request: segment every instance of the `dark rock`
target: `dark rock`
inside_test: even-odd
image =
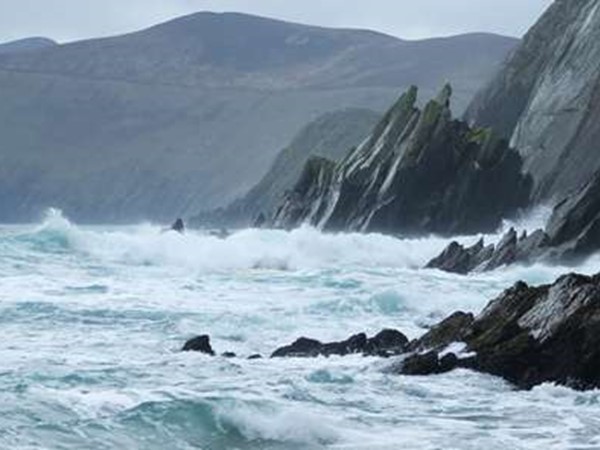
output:
[[[511,228],[502,238],[491,257],[485,266],[485,270],[490,270],[513,263],[517,257],[517,243],[518,245],[517,233],[515,229]]]
[[[541,257],[548,246],[549,242],[549,237],[543,230],[539,229],[528,236],[526,232],[524,232],[517,245],[517,250],[516,261],[521,262],[533,261],[536,259]]]
[[[600,388],[600,274],[593,277],[571,274],[561,277],[551,285],[531,287],[521,281],[492,301],[474,321],[458,313],[447,319],[419,340],[411,343],[409,349],[420,349],[428,346],[421,342],[429,341],[440,345],[429,345],[438,349],[452,340],[461,340],[466,343],[467,358],[462,358],[449,354],[441,358],[436,349],[424,354],[413,354],[407,357],[398,371],[405,374],[419,374],[440,373],[456,367],[462,367],[500,376],[520,387],[527,389],[545,382],[552,382],[579,389]],[[453,322],[461,322],[460,331],[451,337],[433,339],[432,334],[439,332]]]
[[[449,103],[452,91],[448,84],[435,100],[430,101],[421,112],[417,107],[417,88],[413,87],[390,109],[368,139],[339,163],[317,158],[310,159],[293,190],[289,192],[274,217],[273,226],[287,228],[307,223],[329,230],[348,230],[411,234],[435,233],[448,235],[496,230],[503,218],[528,204],[531,180],[521,173],[521,160],[517,152],[509,148],[507,142],[497,138],[490,130],[470,128],[466,123],[452,119]]]
[[[466,249],[456,242],[452,242],[440,255],[429,262],[426,267],[464,274],[476,269],[485,270],[492,270],[503,265],[514,263],[529,263],[541,260],[564,263],[578,263],[600,249],[600,171],[591,181],[559,202],[554,208],[545,230],[537,230],[530,235],[524,232],[518,240],[516,230],[511,229],[496,247],[492,247],[491,252],[481,251],[477,252],[481,245]]]
[[[319,341],[303,337],[301,337],[289,346],[285,346],[278,349],[270,356],[272,357],[314,357],[319,355],[322,348],[323,348],[323,344]]]
[[[460,366],[460,361],[456,354],[452,353],[448,353],[442,357],[439,361],[439,373],[446,373],[451,371]]]
[[[428,375],[440,373],[440,363],[438,353],[434,351],[421,354],[417,353],[409,356],[404,360],[400,366],[399,373],[406,375]]]
[[[434,268],[449,272],[461,274],[466,274],[481,266],[493,256],[494,250],[494,245],[486,246],[481,238],[473,247],[465,248],[454,240],[438,257],[430,261],[425,268]]]
[[[258,354],[254,354],[250,355],[247,359],[249,360],[253,360],[262,359],[262,355]]]
[[[461,312],[456,312],[432,328],[424,335],[418,339],[413,341],[409,345],[409,349],[412,351],[434,350],[439,351],[451,344],[455,342],[460,342],[464,341],[474,320],[473,314]]]
[[[337,342],[325,343],[316,340],[305,338],[301,338],[297,340],[291,345],[279,348],[272,355],[272,357],[308,357],[356,354],[360,353],[366,356],[388,356],[404,352],[408,343],[408,339],[400,331],[387,329],[368,339],[365,333],[356,334],[346,340]]]
[[[199,352],[211,355],[216,355],[212,348],[210,342],[210,337],[207,335],[202,335],[193,338],[187,341],[183,346],[182,351],[192,351]]]
[[[365,355],[388,357],[389,356],[403,353],[406,349],[409,342],[408,338],[402,333],[397,330],[389,329],[384,329],[375,336],[367,340],[366,347],[364,351]]]
[[[224,352],[221,356],[225,358],[235,358],[237,356],[236,353],[232,352]]]
[[[179,233],[184,233],[185,231],[185,226],[183,220],[180,218],[178,218],[172,225],[170,229]]]

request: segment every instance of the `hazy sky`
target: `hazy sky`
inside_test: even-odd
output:
[[[0,0],[0,42],[30,36],[45,36],[61,41],[118,34],[143,28],[182,15],[204,10],[219,11],[239,11],[305,23],[327,26],[367,28],[406,38],[420,38],[477,31],[484,31],[521,36],[553,0]]]

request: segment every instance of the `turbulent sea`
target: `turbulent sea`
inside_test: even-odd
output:
[[[358,356],[308,359],[246,360],[247,356],[260,352],[263,356],[303,335],[325,341],[343,339],[361,331],[372,335],[384,328],[397,328],[412,338],[457,309],[476,312],[517,280],[544,283],[571,269],[545,266],[517,267],[463,277],[419,268],[448,243],[440,238],[405,240],[378,235],[324,234],[308,227],[292,231],[243,230],[223,240],[201,232],[161,233],[157,226],[103,227],[77,226],[53,210],[40,225],[0,227],[0,449],[585,449],[600,448],[600,392],[580,393],[548,384],[527,392],[517,391],[500,379],[463,370],[440,376],[410,377],[392,375],[385,370],[392,361]],[[199,334],[209,334],[216,352],[234,351],[239,357],[232,359],[179,352],[184,340]],[[600,270],[599,258],[574,269],[588,274]]]

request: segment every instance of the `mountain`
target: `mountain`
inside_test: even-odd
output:
[[[523,41],[491,83],[478,94],[466,113],[466,120],[479,126],[489,126],[511,139],[511,146],[518,149],[524,159],[524,169],[531,174],[535,182],[534,199],[538,201],[560,198],[587,181],[599,170],[598,145],[600,141],[600,35],[600,0],[556,0],[525,37]]]
[[[50,39],[41,37],[34,37],[8,42],[0,45],[0,55],[3,54],[17,53],[27,51],[46,49],[52,47],[59,45],[56,42]]]
[[[319,156],[334,160],[340,159],[365,139],[380,118],[380,114],[364,109],[346,109],[324,114],[303,128],[286,148],[281,151],[266,174],[246,195],[224,208],[202,214],[192,219],[192,223],[204,226],[222,226],[226,227],[251,225],[257,218],[270,216],[283,197],[284,193],[293,187],[310,157]]]
[[[428,233],[457,234],[492,231],[499,226],[502,218],[514,213],[528,202],[532,180],[521,174],[522,161],[517,152],[507,146],[506,141],[497,138],[491,130],[468,127],[466,123],[453,119],[450,107],[451,87],[447,84],[439,95],[421,110],[417,106],[417,87],[410,88],[384,116],[368,139],[339,163],[322,158],[312,158],[306,165],[299,181],[280,206],[273,219],[273,226],[288,228],[307,223],[328,230],[365,231],[419,235]]]
[[[163,220],[227,204],[247,192],[265,173],[279,152],[303,126],[326,112],[348,108],[364,108],[381,111],[409,84],[418,84],[426,94],[447,79],[456,85],[457,111],[461,111],[518,41],[485,33],[421,41],[405,41],[370,31],[327,29],[232,13],[199,13],[127,35],[71,43],[33,51],[0,55],[0,221],[31,220],[48,205],[63,209],[70,217],[82,222],[131,221],[143,219]]]

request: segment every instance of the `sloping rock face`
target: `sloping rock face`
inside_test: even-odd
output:
[[[554,284],[537,287],[532,287],[520,282],[490,303],[476,319],[459,312],[436,327],[422,338],[411,343],[410,347],[418,350],[394,369],[400,373],[422,375],[450,370],[450,366],[468,368],[502,377],[522,388],[529,388],[545,382],[553,382],[579,389],[596,388],[600,386],[600,274],[593,277],[571,274],[559,278]],[[441,351],[457,341],[461,341],[466,344],[464,356],[458,355],[449,358],[450,353]]]
[[[381,114],[365,109],[352,108],[324,114],[303,128],[292,141],[277,157],[265,176],[246,194],[226,207],[198,214],[190,221],[191,225],[206,227],[234,227],[259,226],[274,214],[274,209],[278,206],[285,192],[291,190],[302,173],[304,166],[311,157],[321,157],[337,161],[346,155],[352,148],[356,148],[370,133],[381,117]]]
[[[534,197],[539,200],[562,196],[589,179],[600,167],[600,159],[596,156],[600,139],[600,123],[597,119],[600,113],[600,0],[557,0],[530,31],[491,84],[476,96],[466,113],[466,119],[475,125],[492,127],[510,140],[511,146],[519,150],[524,159],[524,169],[533,176],[535,182]]]
[[[387,113],[367,140],[338,164],[321,160],[310,161],[297,185],[289,194],[275,215],[274,226],[288,228],[307,223],[329,230],[371,231],[391,233],[418,234],[428,233],[455,234],[494,230],[503,218],[527,204],[532,180],[521,174],[521,160],[517,152],[509,148],[506,142],[498,138],[489,130],[470,128],[466,123],[453,119],[450,110],[451,87],[447,84],[435,100],[431,101],[421,110],[416,107],[417,87],[411,87]]]
[[[600,173],[598,173],[589,182],[557,204],[544,230],[539,229],[529,235],[524,231],[519,238],[516,230],[511,229],[497,245],[485,246],[483,239],[473,246],[466,248],[454,240],[440,255],[429,262],[426,267],[462,274],[477,271],[493,270],[501,266],[516,263],[530,263],[541,260],[564,263],[578,263],[600,249]]]

